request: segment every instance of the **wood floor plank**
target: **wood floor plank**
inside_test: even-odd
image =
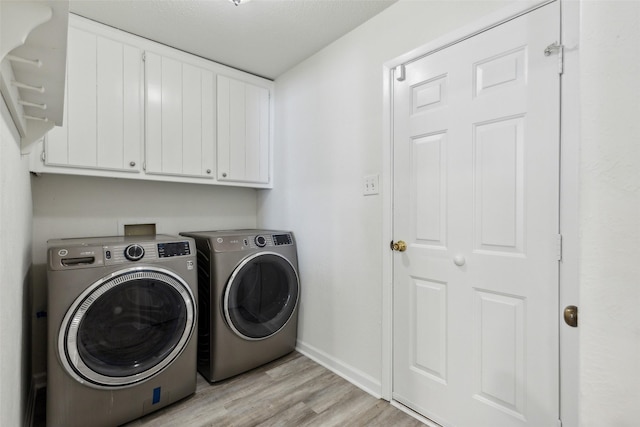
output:
[[[380,426],[417,427],[423,424],[383,400],[377,399],[325,368],[296,351],[282,358],[246,373],[221,382],[210,384],[199,375],[196,393],[190,397],[125,425],[127,427],[167,427],[171,426],[194,427],[282,427]]]

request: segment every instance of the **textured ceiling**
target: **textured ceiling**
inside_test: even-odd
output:
[[[264,77],[273,79],[388,7],[398,0],[253,0],[236,6],[228,0],[70,0],[70,11],[83,16],[167,45]]]

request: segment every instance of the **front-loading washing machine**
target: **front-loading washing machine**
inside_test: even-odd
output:
[[[198,371],[210,382],[219,381],[252,369],[281,357],[293,351],[296,346],[298,306],[300,291],[296,245],[293,233],[288,231],[254,230],[189,232],[180,234],[195,239],[198,253],[199,302],[198,361]]]
[[[197,265],[195,245],[192,239],[179,236],[156,236],[114,237],[50,240],[48,244],[48,325],[47,426],[115,426],[137,418],[193,394],[196,388],[197,320]]]

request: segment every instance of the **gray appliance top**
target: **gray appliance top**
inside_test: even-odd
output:
[[[211,242],[214,252],[230,252],[288,246],[296,245],[292,231],[253,229],[246,229],[244,230],[223,230],[192,232],[181,233],[181,235],[192,237],[198,239],[207,239]]]

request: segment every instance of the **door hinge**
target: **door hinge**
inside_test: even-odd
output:
[[[143,162],[142,167],[143,171],[146,171],[146,162]]]
[[[142,52],[142,60],[143,62],[146,61],[146,52]]]
[[[563,69],[564,57],[564,46],[555,41],[554,43],[548,46],[544,51],[544,56],[549,56],[556,51],[558,55],[558,73],[563,75],[564,67]]]
[[[42,162],[44,163],[46,160],[46,154],[44,150],[43,150],[40,157],[41,157]]]
[[[563,235],[559,234],[557,236],[557,259],[558,261],[562,261],[563,250],[562,245],[562,236]]]
[[[406,78],[406,73],[405,66],[403,63],[395,68],[396,80],[402,82],[400,81],[404,81]]]
[[[562,427],[562,421],[559,419],[558,418],[557,427]]]

